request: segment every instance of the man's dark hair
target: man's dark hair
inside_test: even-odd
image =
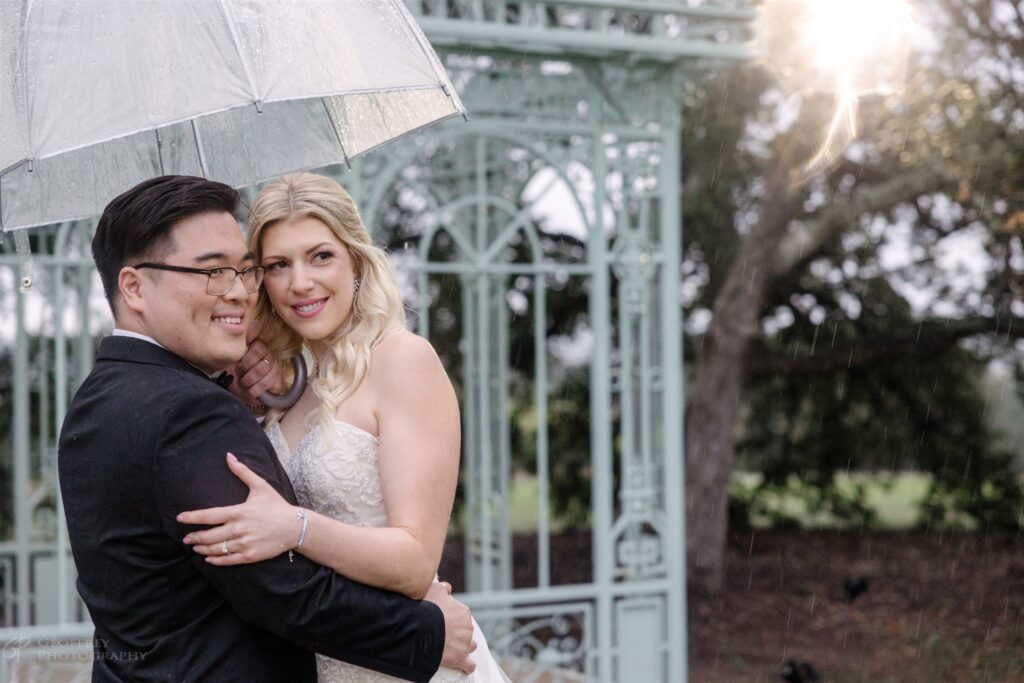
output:
[[[147,259],[160,258],[174,249],[172,227],[181,220],[200,213],[225,211],[234,215],[238,205],[239,193],[228,185],[198,177],[173,175],[159,177],[144,181],[112,200],[106,207],[99,221],[92,244],[92,254],[103,285],[107,300],[115,317],[117,316],[116,301],[119,293],[118,276],[123,267]]]

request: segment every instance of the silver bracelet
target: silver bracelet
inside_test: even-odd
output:
[[[302,524],[296,547],[297,548],[303,545],[308,525],[308,512],[304,509],[300,509],[296,516],[302,520]]]
[[[308,526],[308,511],[304,509],[300,509],[297,513],[297,519],[301,519],[302,523],[297,543],[295,548],[299,548],[303,545]],[[289,562],[294,562],[294,548],[288,550]]]

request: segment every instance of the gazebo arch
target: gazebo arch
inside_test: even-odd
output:
[[[374,183],[376,191],[362,196],[365,202],[363,216],[368,226],[376,225],[377,214],[382,204],[382,195],[402,170],[408,166],[420,151],[420,146],[414,145],[399,146],[395,155],[390,155],[384,169],[375,171]],[[567,185],[572,186],[573,180],[566,176],[558,161],[545,150],[537,148],[535,142],[524,136],[509,132],[489,134],[490,140],[507,142],[528,149],[534,156],[547,162],[549,166]],[[465,126],[456,126],[441,127],[439,131],[431,134],[431,138],[435,141],[447,140],[467,142],[479,136],[471,127],[467,131]],[[591,227],[578,196],[574,192],[573,197],[586,225],[588,232]],[[339,179],[346,180],[343,174]]]

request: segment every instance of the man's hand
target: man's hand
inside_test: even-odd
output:
[[[443,612],[445,625],[445,644],[440,666],[461,670],[469,675],[475,670],[475,664],[469,655],[477,648],[473,636],[473,627],[470,609],[452,597],[452,585],[446,582],[432,584],[424,599],[437,604]]]
[[[283,375],[279,362],[258,337],[262,326],[254,320],[249,326],[246,333],[247,351],[241,360],[234,367],[227,370],[236,378],[229,388],[249,406],[260,406],[259,396],[267,391],[282,393],[284,384]]]

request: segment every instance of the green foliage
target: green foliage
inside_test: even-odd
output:
[[[732,486],[728,495],[729,527],[735,531],[749,530],[755,526],[777,528],[798,528],[819,526],[864,528],[874,526],[878,514],[868,503],[869,488],[875,483],[868,481],[840,481],[836,478],[826,484],[806,482],[795,475],[791,475],[784,483],[762,479],[755,487]]]
[[[718,73],[712,78],[696,79],[688,83],[682,110],[681,144],[683,191],[682,201],[684,262],[683,271],[702,283],[697,298],[688,308],[708,307],[716,295],[727,266],[735,259],[741,239],[735,228],[736,213],[747,207],[744,197],[745,188],[757,180],[763,160],[743,149],[740,144],[750,120],[756,117],[762,108],[760,98],[770,84],[767,75],[762,70],[747,68],[731,68]]]
[[[881,351],[873,363],[826,363],[804,373],[795,364],[789,373],[764,372],[752,380],[737,447],[741,468],[764,472],[763,493],[785,485],[794,472],[813,493],[809,498],[812,504],[828,508],[837,518],[864,523],[863,504],[834,489],[836,472],[915,469],[933,475],[933,489],[925,504],[926,522],[941,523],[944,512],[961,512],[985,525],[1016,526],[1023,495],[1012,470],[1012,455],[1001,450],[986,421],[986,402],[981,382],[986,360],[955,344],[936,351],[926,347],[894,350],[901,344],[896,330],[915,330],[905,301],[882,279],[866,279],[859,285],[866,300],[872,303],[852,320],[837,307],[827,307],[825,321],[815,325],[807,314],[792,306],[793,324],[767,343],[766,354],[828,359],[829,347],[856,350],[862,347],[880,349],[878,340],[888,335],[892,357]],[[818,294],[818,302],[828,302],[826,297]]]
[[[986,528],[1017,529],[1024,494],[1012,468],[1012,454],[1001,449],[986,420],[986,401],[981,381],[986,361],[970,351],[954,345],[937,352],[924,348],[863,365],[823,367],[812,373],[765,373],[751,383],[736,450],[741,468],[764,473],[764,481],[745,503],[749,514],[765,514],[758,501],[790,486],[790,477],[796,472],[803,486],[803,496],[812,508],[822,509],[852,524],[868,523],[862,493],[852,496],[834,487],[837,472],[913,469],[931,474],[934,482],[922,508],[923,524],[948,525],[961,518]],[[815,344],[854,349],[892,330],[913,329],[904,301],[883,282],[865,281],[875,306],[852,321],[830,310],[827,322],[816,325],[798,311],[794,323],[769,344],[774,351],[791,357],[812,354]]]
[[[805,184],[802,204],[788,221],[796,249],[775,251],[780,266],[761,302],[763,328],[747,357],[746,405],[735,429],[739,467],[765,474],[757,489],[733,491],[729,515],[734,528],[766,516],[782,524],[794,523],[790,513],[767,504],[785,492],[854,525],[866,521],[864,495],[835,486],[837,472],[915,469],[932,475],[931,488],[922,505],[922,524],[1018,530],[1024,498],[1009,449],[1021,447],[992,432],[981,378],[994,358],[1020,369],[1020,258],[1024,228],[1024,140],[1008,122],[1024,116],[1019,84],[1010,77],[1023,62],[1019,50],[1005,49],[1020,31],[984,15],[988,4],[945,0],[944,58],[914,64],[906,97],[863,101],[859,113],[861,136],[854,151]],[[781,153],[819,134],[813,128],[778,124],[774,111],[782,97],[761,71],[743,66],[692,84],[684,115],[685,282],[691,290],[687,315],[692,320],[709,314],[753,220],[775,200],[761,193],[771,164]],[[958,234],[978,241],[989,259],[983,281],[966,289],[938,263],[954,249]],[[906,260],[893,267],[881,256],[894,231],[906,230]],[[695,329],[686,337],[687,358],[695,361],[703,330]],[[830,103],[803,98],[801,121],[813,121],[813,109]]]
[[[928,528],[965,528],[1005,532],[1019,532],[1024,524],[1024,489],[1019,478],[1011,471],[1008,463],[995,459],[985,463],[988,474],[977,474],[969,477],[970,484],[945,481],[935,481],[921,507],[921,526]]]

